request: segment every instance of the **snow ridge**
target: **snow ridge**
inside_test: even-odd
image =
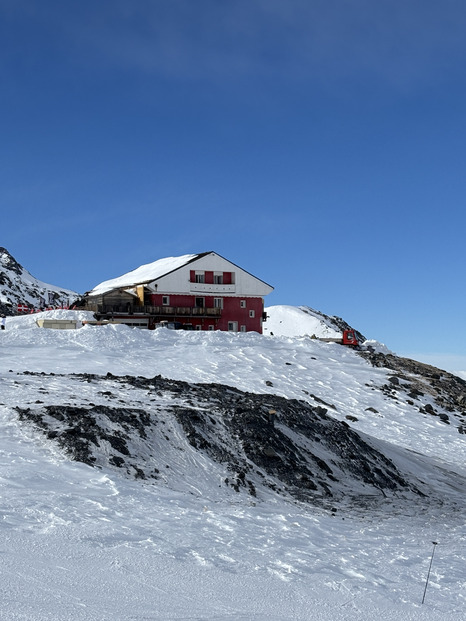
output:
[[[286,305],[278,305],[265,308],[267,315],[267,321],[264,325],[264,334],[278,336],[314,336],[322,338],[334,338],[341,337],[343,330],[353,328],[341,318],[334,316],[331,317],[323,313],[306,306],[301,306],[297,307]],[[360,344],[367,340],[360,332],[356,330],[356,335]]]

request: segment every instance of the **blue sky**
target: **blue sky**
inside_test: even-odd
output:
[[[82,292],[103,281],[162,257],[214,250],[276,287],[265,303],[305,305],[342,317],[368,336],[384,342],[397,353],[450,361],[442,365],[466,371],[465,296],[464,286],[466,98],[466,6],[463,1],[399,0],[106,0],[0,0],[0,197],[2,220],[0,244],[40,280]]]

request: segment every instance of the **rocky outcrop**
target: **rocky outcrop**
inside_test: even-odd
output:
[[[321,505],[343,499],[371,499],[371,502],[397,496],[421,497],[421,491],[411,479],[403,474],[377,447],[350,428],[348,424],[331,418],[325,408],[272,395],[245,393],[234,388],[216,384],[193,384],[156,377],[151,379],[128,376],[108,376],[82,375],[72,376],[95,387],[95,394],[107,397],[106,405],[46,405],[42,403],[16,408],[20,420],[32,424],[50,439],[57,443],[71,458],[96,467],[113,469],[131,477],[154,481],[163,481],[163,472],[170,467],[166,457],[172,449],[177,455],[185,455],[186,464],[192,463],[192,452],[200,454],[223,471],[223,485],[238,492],[244,491],[251,496],[262,495],[265,490],[303,502]],[[119,389],[125,390],[129,387],[146,396],[147,408],[132,408],[118,400]]]
[[[373,366],[386,368],[392,370],[393,374],[386,385],[381,388],[386,395],[395,399],[399,399],[401,395],[411,405],[417,405],[421,413],[439,417],[440,420],[446,424],[455,424],[460,433],[466,433],[466,381],[453,374],[424,363],[390,354],[376,353],[362,350],[359,354],[369,361]],[[432,400],[433,404],[421,402],[425,395]]]

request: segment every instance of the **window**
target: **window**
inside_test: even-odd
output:
[[[223,284],[223,273],[217,274],[218,273],[214,273],[214,284]]]
[[[235,321],[229,321],[228,324],[228,331],[238,332],[238,323]]]
[[[195,300],[195,304],[196,308],[203,308],[205,304],[204,305],[205,299],[202,297],[196,297]]]
[[[214,329],[214,325],[209,325],[208,328],[209,331],[213,331]]]
[[[169,296],[163,296],[162,299],[162,305],[167,306],[169,305],[170,301],[170,300]]]
[[[196,331],[200,331],[202,330],[202,326],[200,325],[196,325],[195,328]]]
[[[205,281],[205,273],[203,272],[196,272],[195,275],[195,282],[198,283],[204,283]]]
[[[242,308],[246,308],[246,300],[241,300],[240,303],[240,307]]]
[[[223,307],[223,298],[214,298],[214,308],[218,308],[222,309]]]
[[[246,332],[246,327],[245,325],[241,325],[240,327],[240,331],[242,332]]]
[[[255,316],[255,312],[254,310],[250,310],[249,312],[249,316],[250,318],[254,318]]]

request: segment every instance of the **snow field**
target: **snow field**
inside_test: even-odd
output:
[[[436,473],[438,487],[455,484],[449,470],[464,475],[465,441],[455,428],[420,414],[416,408],[390,400],[378,390],[390,374],[385,369],[374,369],[352,351],[306,338],[268,337],[254,334],[192,333],[161,330],[146,332],[121,326],[87,327],[74,331],[40,330],[29,317],[9,320],[6,332],[0,334],[0,539],[2,616],[12,621],[143,619],[238,621],[339,620],[439,620],[464,618],[466,539],[463,515],[449,502],[426,511],[375,516],[363,510],[348,513],[339,509],[333,516],[314,508],[271,498],[261,501],[217,487],[219,473],[196,451],[165,455],[168,467],[161,485],[136,482],[66,459],[54,444],[18,422],[13,408],[40,401],[47,404],[67,403],[67,399],[106,404],[106,398],[66,373],[162,376],[193,382],[219,382],[253,392],[270,392],[315,403],[313,395],[336,407],[328,412],[343,421],[348,414],[359,418],[350,425],[384,443],[391,454],[422,476],[433,476],[432,458],[445,469]],[[131,407],[150,407],[150,394],[114,384],[121,402]],[[438,542],[425,605],[421,603],[433,542]],[[181,483],[176,473],[190,464],[193,474]],[[24,375],[24,371],[54,373],[58,376]],[[458,509],[463,480],[458,476]],[[372,406],[378,413],[365,411]]]
[[[3,537],[2,600],[14,619],[29,618],[110,619],[117,607],[119,619],[227,619],[242,618],[305,619],[310,605],[317,619],[369,618],[379,608],[400,618],[439,619],[447,613],[461,619],[463,600],[464,535],[461,523],[452,527],[450,514],[412,518],[399,533],[402,520],[397,516],[383,520],[366,516],[330,515],[285,503],[254,503],[239,497],[235,503],[228,497],[211,499],[205,494],[187,489],[179,491],[114,479],[87,466],[66,461],[49,445],[39,446],[32,432],[26,435],[10,420],[7,439],[2,445],[2,531]],[[428,593],[429,605],[419,607],[431,546],[443,529]],[[35,606],[35,616],[26,616]]]

